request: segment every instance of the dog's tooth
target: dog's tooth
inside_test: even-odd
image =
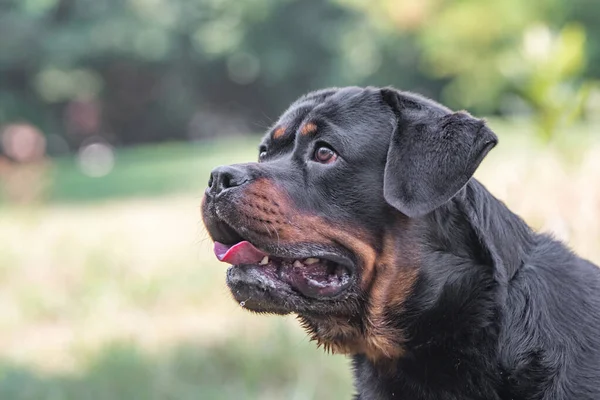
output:
[[[294,267],[298,268],[303,267],[303,263],[301,261],[297,260],[295,260],[293,264]]]
[[[259,264],[261,265],[265,265],[268,264],[269,260],[269,257],[267,256],[265,256],[260,262]]]
[[[318,258],[310,257],[312,258],[307,258],[304,262],[305,264],[310,265],[320,262]]]

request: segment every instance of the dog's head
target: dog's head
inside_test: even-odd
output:
[[[417,232],[414,222],[447,202],[464,187],[485,155],[498,141],[483,122],[463,112],[456,113],[423,97],[389,88],[350,88],[315,91],[297,100],[266,135],[259,147],[258,162],[218,167],[211,174],[202,207],[204,222],[215,244],[216,257],[233,265],[227,272],[227,282],[235,299],[252,311],[283,314],[297,312],[317,339],[336,350],[344,352],[366,351],[369,345],[389,353],[394,346],[390,343],[377,343],[390,335],[368,335],[376,324],[383,330],[386,308],[400,306],[410,293],[419,271],[419,251],[414,245]]]

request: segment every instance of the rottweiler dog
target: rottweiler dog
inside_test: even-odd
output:
[[[497,143],[497,137],[485,122],[464,112],[455,112],[422,96],[390,88],[350,87],[314,91],[294,102],[262,140],[257,162],[219,167],[212,171],[202,204],[203,218],[220,260],[230,264],[226,280],[235,300],[256,313],[295,314],[312,339],[331,352],[348,354],[353,359],[356,399],[477,400],[600,400],[600,270],[551,237],[534,231],[472,176],[486,155]]]

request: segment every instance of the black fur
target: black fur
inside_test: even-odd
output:
[[[299,99],[279,121],[296,131],[304,120],[315,121],[322,135],[313,140],[294,135],[276,142],[268,135],[261,146],[267,157],[251,173],[273,178],[287,190],[299,210],[310,210],[339,223],[352,221],[369,232],[374,248],[381,249],[382,234],[399,215],[408,217],[410,227],[396,237],[398,246],[408,238],[414,247],[419,249],[418,278],[401,308],[390,305],[385,311],[388,325],[405,334],[403,355],[381,366],[370,361],[364,354],[353,354],[356,399],[463,400],[600,400],[600,269],[572,253],[566,246],[546,235],[536,233],[471,176],[496,141],[496,137],[482,121],[461,112],[455,113],[429,100],[389,88],[343,88],[316,92]],[[328,141],[344,159],[334,168],[324,169],[305,161],[317,141]],[[328,302],[313,307],[291,297],[285,310],[307,316],[326,313]],[[352,313],[363,313],[368,302],[364,289],[337,302],[336,315],[346,300]],[[210,205],[205,206],[205,221],[213,238],[224,234],[212,221]]]
[[[399,360],[397,373],[391,376],[378,373],[376,368],[359,355],[354,358],[358,399],[500,399],[505,400],[600,399],[600,291],[599,272],[597,266],[576,256],[563,245],[550,237],[532,232],[520,218],[512,213],[473,178],[460,194],[422,220],[422,242],[430,251],[426,253],[418,283],[402,314],[397,316],[396,322],[409,332],[409,355]]]

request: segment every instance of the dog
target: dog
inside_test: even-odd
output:
[[[262,140],[257,162],[218,167],[212,171],[202,203],[202,215],[219,260],[231,264],[225,281],[235,299],[257,313],[295,314],[312,339],[329,351],[348,355],[352,358],[356,399],[465,400],[600,399],[600,269],[548,235],[536,233],[472,176],[498,139],[485,122],[463,111],[455,112],[425,97],[389,87],[347,87],[313,91],[294,102]]]

